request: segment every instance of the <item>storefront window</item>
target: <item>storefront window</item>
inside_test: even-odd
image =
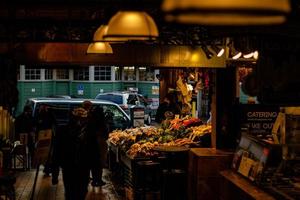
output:
[[[117,81],[122,80],[122,76],[121,69],[120,67],[114,67],[115,71],[115,80]]]
[[[111,67],[109,66],[96,66],[94,69],[94,80],[103,80],[101,81],[107,80],[111,80]]]
[[[85,68],[74,69],[74,80],[89,80],[89,68],[87,67],[83,67]]]
[[[39,69],[31,67],[26,67],[25,70],[25,80],[40,80],[41,78],[41,69]]]
[[[67,79],[68,81],[69,77],[69,70],[67,69],[57,69],[56,72],[56,79],[65,80]]]
[[[145,67],[140,67],[138,68],[139,72],[139,80],[142,81],[154,81],[154,69],[152,69]]]
[[[53,78],[53,70],[51,69],[45,69],[45,80],[52,80]]]
[[[124,81],[135,81],[136,79],[136,72],[135,67],[131,66],[129,66],[131,67],[128,66],[124,67]]]

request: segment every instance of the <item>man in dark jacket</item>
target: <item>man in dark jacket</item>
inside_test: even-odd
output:
[[[61,154],[61,165],[62,169],[63,179],[65,190],[65,200],[84,200],[87,193],[87,189],[89,181],[90,164],[89,154],[88,149],[89,149],[87,128],[88,122],[88,111],[82,107],[73,110],[71,114],[69,123],[67,127],[67,130],[64,134],[62,140],[63,145]]]
[[[90,145],[89,152],[91,163],[92,181],[91,185],[95,187],[105,185],[105,183],[102,179],[103,168],[106,166],[107,154],[107,145],[106,141],[108,138],[108,134],[109,130],[107,120],[106,122],[105,116],[103,110],[103,108],[99,106],[96,106],[91,113],[89,123],[88,129],[89,133],[89,141]]]
[[[161,123],[162,121],[166,119],[165,113],[168,111],[172,112],[175,116],[175,114],[180,114],[180,110],[179,106],[175,103],[174,96],[173,94],[169,93],[168,93],[164,99],[165,100],[161,103],[160,104],[157,110],[155,120],[157,123]]]

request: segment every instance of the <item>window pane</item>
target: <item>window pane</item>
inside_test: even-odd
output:
[[[25,67],[25,80],[39,80],[40,78],[40,73],[41,69],[39,69],[31,67]]]
[[[115,80],[121,80],[122,79],[121,68],[119,67],[114,67],[115,71]]]
[[[94,80],[111,80],[111,67],[109,66],[95,66],[94,71]]]
[[[83,67],[85,68],[75,69],[74,70],[74,80],[89,80],[89,68],[87,67]]]
[[[124,67],[124,80],[127,81],[132,81],[136,80],[136,78],[135,67],[131,66],[132,67]]]
[[[61,79],[66,80],[64,79],[69,79],[69,70],[67,69],[56,69],[56,77],[57,79]]]
[[[53,70],[51,69],[45,69],[45,80],[52,80],[53,78]]]
[[[142,81],[154,81],[154,69],[152,69],[148,67],[140,67],[138,68],[139,72],[139,80]]]

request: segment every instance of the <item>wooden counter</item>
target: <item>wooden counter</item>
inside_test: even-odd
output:
[[[220,188],[219,187],[221,178],[219,172],[226,169],[229,169],[231,164],[232,160],[233,153],[215,149],[213,148],[192,148],[189,153],[188,176],[188,199],[193,200],[215,200],[219,199],[219,192]]]
[[[249,180],[247,180],[240,175],[236,173],[231,170],[227,170],[220,172],[221,178],[222,176],[221,185],[222,183],[220,200],[233,200],[231,199],[238,200],[275,200],[275,198],[270,195],[251,183]]]

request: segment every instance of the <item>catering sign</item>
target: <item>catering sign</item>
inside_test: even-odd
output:
[[[270,106],[260,105],[254,104],[256,105],[242,105],[240,111],[240,127],[242,132],[246,131],[249,135],[250,134],[258,136],[271,135],[272,129],[279,112],[279,107],[274,106]]]

